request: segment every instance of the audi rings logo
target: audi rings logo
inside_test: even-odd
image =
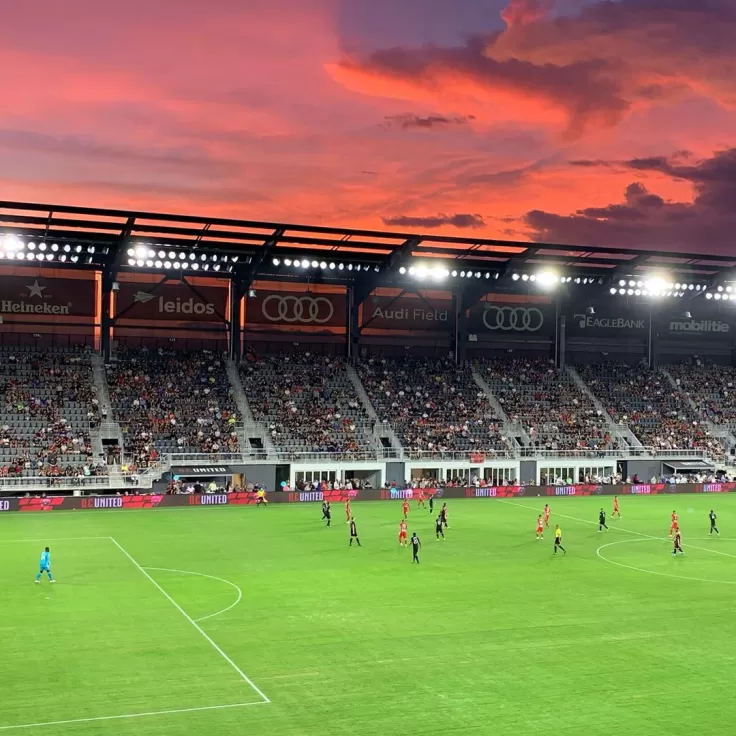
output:
[[[494,331],[498,330],[503,331],[534,332],[540,330],[544,321],[543,314],[539,308],[514,307],[487,305],[483,313],[483,322],[487,329]]]
[[[265,319],[271,322],[302,323],[325,324],[332,319],[334,312],[334,307],[331,301],[325,297],[309,297],[270,295],[262,301],[262,313]]]

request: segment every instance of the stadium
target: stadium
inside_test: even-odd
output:
[[[736,444],[735,338],[736,260],[727,256],[467,238],[0,201],[0,512],[7,665],[0,679],[5,697],[0,731],[57,734],[155,733],[384,734],[398,727],[427,732],[514,734],[552,728],[571,736],[594,733],[717,733],[709,715],[727,697],[730,607],[736,550],[733,468]],[[49,545],[59,585],[30,585],[28,560]],[[397,540],[402,519],[421,541],[418,566]],[[38,681],[54,681],[54,698],[38,711]],[[684,556],[673,556],[671,535],[682,529]],[[552,549],[558,524],[567,552]],[[680,671],[690,674],[687,690],[676,687]],[[540,537],[533,524],[550,507]]]

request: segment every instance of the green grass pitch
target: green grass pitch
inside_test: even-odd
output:
[[[611,531],[599,533],[595,522],[601,504],[610,513],[611,497],[551,499],[552,520],[561,524],[568,555],[552,555],[552,528],[537,542],[533,525],[545,499],[448,501],[450,527],[445,542],[435,541],[431,515],[411,504],[409,532],[418,531],[423,543],[420,566],[411,565],[411,552],[396,546],[401,503],[367,502],[353,505],[363,548],[349,548],[343,509],[335,504],[333,529],[322,526],[319,505],[19,514],[0,517],[0,694],[0,735],[93,736],[248,734],[258,736],[381,736],[393,733],[598,736],[615,735],[722,736],[731,722],[736,583],[736,498],[730,496],[622,497],[623,520],[609,520]],[[33,584],[41,548],[49,543],[57,586]],[[673,560],[667,535],[671,509],[679,512],[686,556]],[[722,537],[709,538],[707,512],[715,507]]]

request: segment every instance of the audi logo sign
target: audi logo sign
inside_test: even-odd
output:
[[[517,307],[486,305],[483,314],[483,323],[488,330],[495,331],[534,332],[540,330],[544,322],[544,316],[541,310],[535,307]]]
[[[268,322],[278,322],[308,324],[326,324],[331,320],[334,314],[334,307],[332,301],[325,297],[282,295],[271,294],[263,300],[261,308],[263,316]]]

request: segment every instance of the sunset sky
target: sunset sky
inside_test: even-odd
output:
[[[486,237],[607,245],[653,246],[675,250],[733,252],[736,235],[736,2],[729,0],[344,0],[39,0],[5,4],[0,25],[0,198]]]

